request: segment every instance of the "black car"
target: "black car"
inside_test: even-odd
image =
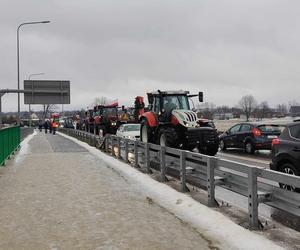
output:
[[[220,149],[225,150],[228,148],[237,148],[244,149],[247,153],[252,154],[257,150],[264,149],[271,150],[272,140],[280,135],[283,128],[281,125],[269,124],[256,123],[250,122],[244,122],[235,125],[225,132],[219,136],[220,142]]]
[[[274,139],[272,143],[272,161],[269,167],[273,170],[280,171],[289,174],[296,175],[300,176],[300,122],[293,122],[295,123],[288,124],[278,139]],[[292,186],[287,185],[283,184],[280,184],[281,187],[290,190],[295,191],[299,191],[299,189]]]

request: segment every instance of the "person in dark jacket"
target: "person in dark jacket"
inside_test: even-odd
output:
[[[49,127],[49,123],[47,119],[45,119],[44,126],[45,132],[47,135],[47,131]]]

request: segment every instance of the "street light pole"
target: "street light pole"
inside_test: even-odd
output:
[[[20,90],[20,70],[19,55],[20,51],[19,46],[19,31],[22,26],[27,25],[39,24],[50,23],[50,21],[40,21],[38,22],[28,22],[20,24],[17,29],[17,79],[18,83],[17,84],[18,90]],[[20,93],[18,93],[18,116],[17,120],[19,126],[20,124]]]

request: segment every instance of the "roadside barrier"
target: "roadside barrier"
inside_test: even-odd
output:
[[[159,171],[161,183],[167,181],[169,175],[180,180],[181,184],[181,191],[185,192],[189,191],[187,184],[189,184],[207,190],[207,204],[211,207],[217,207],[219,205],[215,198],[215,190],[216,186],[226,189],[248,198],[248,215],[249,227],[253,229],[260,229],[262,226],[259,220],[258,208],[259,204],[262,204],[282,210],[300,218],[300,193],[293,192],[279,188],[279,183],[289,185],[300,188],[300,177],[286,174],[262,168],[239,163],[217,157],[208,156],[197,153],[171,148],[129,139],[121,138],[114,135],[108,135],[104,138],[83,131],[68,129],[62,129],[61,131],[80,140],[102,149],[107,153],[112,155],[123,161],[144,172],[150,173],[154,170]]]
[[[20,142],[20,127],[16,126],[14,127],[8,127],[0,129],[0,166],[1,166],[5,165],[5,161],[10,158],[13,153],[19,148]]]

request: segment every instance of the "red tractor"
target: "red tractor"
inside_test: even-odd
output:
[[[199,91],[199,95],[189,95],[189,91],[161,91],[160,90],[150,93],[148,93],[149,111],[141,115],[140,120],[141,126],[140,137],[143,142],[147,142],[159,144],[159,145],[191,150],[197,148],[201,154],[214,155],[217,153],[219,146],[218,134],[215,128],[208,121],[204,120],[198,119],[197,114],[190,109],[189,98],[192,97],[199,96],[199,101],[203,102],[203,93]]]
[[[99,105],[94,107],[93,116],[95,123],[96,134],[99,134],[103,136],[107,133],[111,134],[115,134],[117,130],[119,125],[118,116],[118,103],[114,103],[110,105]]]

